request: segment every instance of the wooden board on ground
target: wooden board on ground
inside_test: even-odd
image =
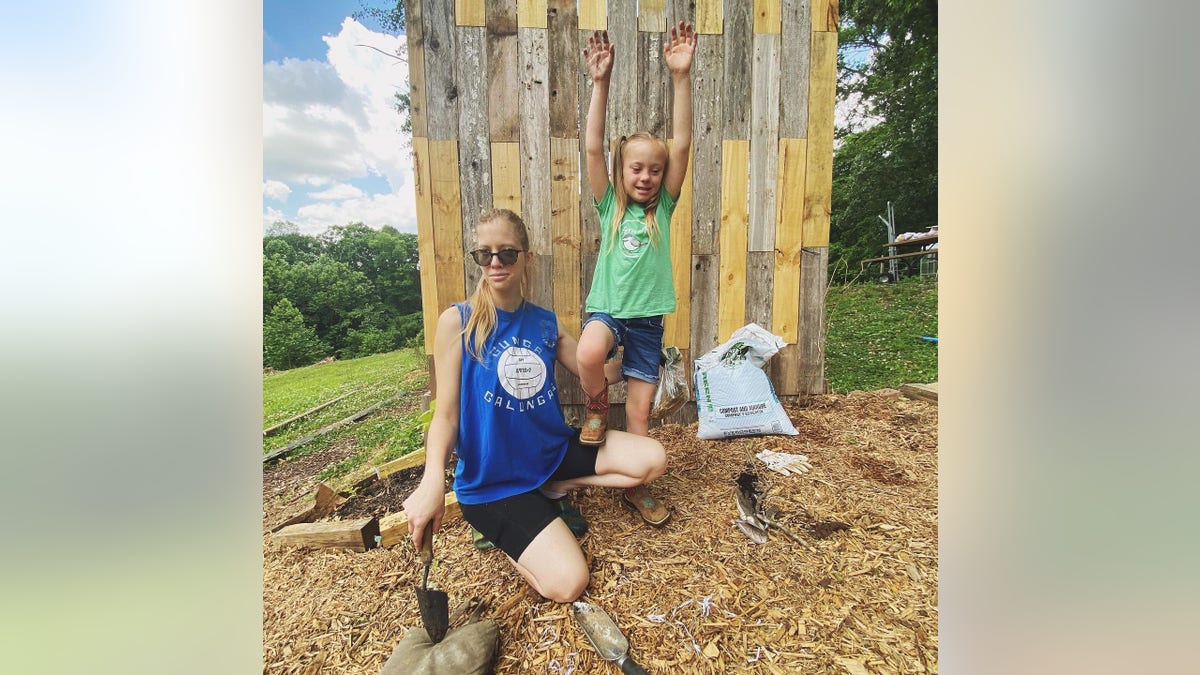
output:
[[[402,512],[385,515],[379,522],[379,545],[383,547],[390,547],[408,539],[407,514]],[[443,518],[443,527],[448,523],[461,517],[461,509],[455,493],[452,491],[445,494],[445,512]]]
[[[380,532],[379,522],[375,517],[346,521],[339,521],[295,524],[284,528],[272,535],[273,540],[286,546],[309,546],[319,548],[343,548],[361,552],[376,547],[376,538]]]
[[[938,382],[926,384],[913,383],[911,384],[902,384],[899,391],[904,395],[910,398],[923,400],[937,403],[938,399]]]

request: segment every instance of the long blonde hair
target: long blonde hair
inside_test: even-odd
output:
[[[644,141],[659,145],[667,158],[663,167],[664,181],[669,165],[669,150],[665,142],[653,134],[642,131],[627,137],[623,136],[619,139],[613,152],[611,172],[611,182],[613,186],[615,207],[613,220],[610,225],[611,234],[609,244],[609,251],[614,247],[619,232],[619,228],[629,202],[628,196],[624,189],[623,172],[624,155],[623,150],[627,143],[633,141]],[[660,182],[660,190],[644,206],[645,221],[651,245],[657,246],[660,236],[659,230],[655,214],[663,186]]]
[[[470,314],[461,334],[464,335],[467,353],[478,361],[483,362],[482,348],[494,330],[497,323],[497,313],[492,291],[486,280],[486,275],[481,275],[474,290],[469,299]],[[480,225],[499,219],[504,220],[518,237],[521,249],[527,251],[529,247],[529,238],[527,228],[521,217],[509,209],[488,209],[481,214],[478,223]],[[527,263],[521,281],[521,292],[524,296],[530,277],[530,267]]]

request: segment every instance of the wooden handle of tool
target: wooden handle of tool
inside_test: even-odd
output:
[[[421,562],[427,565],[431,563],[433,559],[433,550],[432,546],[433,534],[433,523],[431,519],[425,526],[422,536],[422,542],[419,551]]]

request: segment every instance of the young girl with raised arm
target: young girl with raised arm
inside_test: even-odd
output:
[[[591,314],[585,320],[578,348],[579,379],[587,400],[581,443],[590,446],[605,442],[609,404],[605,362],[615,356],[618,345],[624,347],[621,371],[626,380],[626,409],[627,431],[644,436],[648,434],[650,409],[658,381],[664,315],[677,309],[670,261],[670,221],[685,178],[692,135],[692,101],[690,71],[697,40],[692,25],[681,22],[672,28],[663,52],[673,85],[672,145],[644,131],[618,140],[613,151],[610,179],[605,158],[605,119],[614,52],[606,32],[594,32],[584,53],[593,84],[586,126],[586,161],[588,180],[600,221],[601,243],[592,284],[584,309]],[[641,485],[626,490],[623,497],[651,526],[665,525],[671,513]]]
[[[437,403],[427,437],[425,470],[419,486],[404,502],[410,537],[419,550],[427,522],[439,532],[445,509],[445,469],[452,450],[458,451],[454,488],[465,519],[506,554],[516,569],[540,595],[557,602],[570,602],[578,598],[590,580],[585,556],[551,496],[579,486],[631,487],[659,477],[665,469],[665,450],[655,439],[613,431],[599,448],[580,445],[578,430],[566,425],[559,405],[554,361],[577,375],[576,340],[564,329],[553,312],[528,302],[523,295],[533,257],[526,227],[518,215],[505,209],[484,212],[476,229],[476,249],[469,253],[483,273],[469,300],[446,309],[438,320],[434,348]]]

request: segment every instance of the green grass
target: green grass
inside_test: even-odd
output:
[[[937,282],[929,278],[911,277],[894,284],[886,285],[871,282],[829,287],[826,303],[826,327],[825,364],[826,378],[834,392],[895,388],[904,383],[928,383],[938,380],[937,343],[922,341],[921,336],[937,337]]]
[[[352,443],[356,451],[345,460],[326,469],[319,477],[323,480],[347,475],[365,463],[378,464],[404,455],[421,447],[420,410],[420,394],[427,389],[426,358],[421,350],[407,349],[360,358],[314,365],[265,375],[263,383],[264,429],[344,394],[356,392],[334,405],[289,425],[275,434],[264,439],[263,450],[265,454],[313,433],[321,428],[398,394],[398,398],[366,418],[309,442],[289,455],[295,457],[324,450],[334,443]]]

